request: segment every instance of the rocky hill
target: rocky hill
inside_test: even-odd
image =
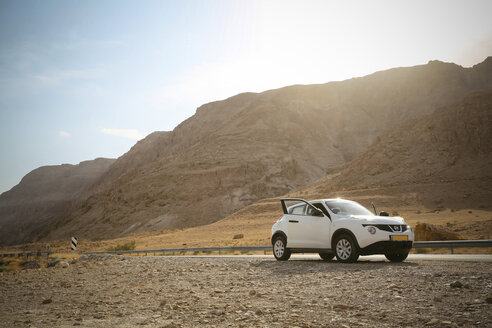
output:
[[[280,197],[300,197],[308,200],[339,197],[356,200],[371,210],[370,202],[375,202],[379,209],[388,211],[393,215],[402,215],[418,232],[418,238],[439,240],[448,239],[490,239],[492,230],[491,204],[492,193],[492,91],[472,93],[463,99],[439,108],[431,114],[397,124],[377,136],[371,146],[347,164],[315,182],[282,196],[263,199],[245,207],[224,219],[206,226],[186,229],[181,231],[166,231],[133,235],[127,240],[136,240],[144,248],[169,247],[180,247],[184,241],[189,247],[224,245],[268,245],[270,241],[270,231],[273,221],[282,215]],[[231,238],[236,234],[241,234],[245,237],[238,241]]]
[[[395,190],[404,186],[415,186],[416,198],[429,207],[464,208],[491,208],[492,190],[492,91],[472,93],[462,100],[437,109],[433,114],[406,121],[379,135],[371,146],[338,171],[301,190],[312,196],[352,190],[369,190],[380,189]]]
[[[61,216],[74,200],[79,199],[84,192],[102,176],[115,161],[114,159],[99,158],[94,160],[81,162],[77,165],[66,164],[54,166],[44,166],[32,171],[24,177],[18,185],[0,195],[0,240],[2,244],[16,243],[37,240],[41,237],[46,235],[52,227],[53,220]]]
[[[430,113],[436,108],[457,100],[473,91],[492,89],[492,57],[469,69],[454,64],[432,61],[425,65],[387,70],[359,78],[319,85],[297,85],[259,93],[247,93],[201,106],[194,115],[169,132],[155,132],[139,142],[127,153],[118,159],[93,187],[62,215],[53,216],[47,239],[65,237],[74,234],[93,239],[118,236],[138,231],[195,226],[214,222],[262,198],[281,195],[313,182],[347,163],[371,145],[378,134],[401,123]],[[39,236],[36,231],[31,231],[32,239]]]

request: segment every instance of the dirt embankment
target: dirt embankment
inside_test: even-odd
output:
[[[200,258],[91,256],[81,258],[65,268],[58,266],[45,269],[34,269],[0,274],[0,322],[3,327],[66,327],[71,326],[106,327],[110,326],[127,327],[196,327],[200,326],[223,327],[486,327],[492,325],[492,263],[457,263],[408,261],[400,264],[384,262],[362,262],[346,265],[334,261],[324,262],[320,260],[279,262],[265,258]]]

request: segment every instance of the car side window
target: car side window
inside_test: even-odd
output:
[[[312,207],[308,206],[306,215],[310,216],[314,216],[315,212],[315,211]]]
[[[313,203],[312,205],[317,208],[321,210],[326,216],[330,218],[330,216],[326,208],[320,203]]]
[[[300,206],[295,206],[297,207],[292,208],[292,210],[290,214],[300,215],[304,215],[305,211],[305,209],[306,205],[298,205]]]

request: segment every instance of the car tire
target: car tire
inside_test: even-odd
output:
[[[398,252],[400,253],[395,253],[385,254],[385,256],[389,261],[394,262],[402,262],[407,258],[409,253],[407,252]]]
[[[333,253],[319,253],[319,255],[324,261],[328,261],[332,260],[335,256],[335,254]]]
[[[359,252],[356,244],[354,240],[349,234],[344,234],[337,237],[334,244],[335,248],[335,253],[338,261],[345,263],[351,263],[356,262],[359,256]]]
[[[287,249],[286,245],[286,241],[284,237],[282,236],[278,236],[274,239],[273,246],[273,253],[275,257],[278,261],[285,261],[289,259],[291,255],[291,253],[289,249]]]

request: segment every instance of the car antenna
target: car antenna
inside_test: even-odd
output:
[[[371,204],[375,213],[376,217],[378,215],[376,206],[375,205],[372,201]]]

